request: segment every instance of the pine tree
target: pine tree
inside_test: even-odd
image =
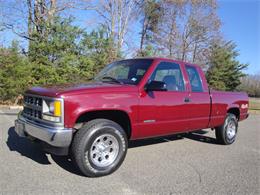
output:
[[[148,49],[149,51],[152,47],[153,34],[157,32],[159,23],[161,22],[161,17],[162,19],[163,12],[160,1],[152,0],[146,0],[148,1],[143,1],[142,10],[143,14],[142,25],[140,45],[140,48],[137,55],[140,56],[145,56],[147,52]]]
[[[210,48],[210,52],[211,54],[209,58],[209,62],[208,64],[209,68],[206,74],[207,79],[209,84],[212,88],[217,90],[232,91],[236,90],[237,86],[241,84],[240,78],[246,75],[241,71],[243,70],[249,65],[247,64],[242,64],[235,58],[240,55],[236,49],[236,46],[232,41],[226,42],[222,45],[218,44],[213,44]]]
[[[32,67],[27,58],[23,56],[19,53],[19,46],[17,41],[13,41],[10,47],[8,48],[4,48],[0,47],[0,102],[3,101],[9,101],[7,102],[15,101],[18,95],[23,93],[26,88],[30,86],[32,79],[30,73],[32,69]]]

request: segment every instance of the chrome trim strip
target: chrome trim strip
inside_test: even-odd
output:
[[[153,123],[157,120],[145,120],[142,122],[147,123]]]
[[[27,108],[34,109],[40,111],[42,111],[42,107],[30,104],[24,102],[23,105],[25,107],[29,107]]]

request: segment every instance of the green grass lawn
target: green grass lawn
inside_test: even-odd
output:
[[[249,109],[252,110],[259,110],[260,112],[260,98],[250,98],[249,101]]]

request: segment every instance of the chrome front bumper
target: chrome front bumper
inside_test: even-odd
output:
[[[31,122],[27,120],[22,116],[19,113],[17,121],[16,119],[15,122],[15,130],[18,135],[22,137],[27,137],[25,136],[29,135],[40,140],[45,142],[53,146],[58,147],[68,147],[70,144],[72,140],[73,130],[69,128],[57,127],[51,127],[43,125],[38,124],[34,124]]]

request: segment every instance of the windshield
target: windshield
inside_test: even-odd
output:
[[[124,84],[130,84],[137,85],[143,77],[146,72],[152,63],[153,59],[130,59],[132,60],[127,60],[117,61],[110,64],[105,67],[94,79],[100,81],[105,82],[114,82]]]

